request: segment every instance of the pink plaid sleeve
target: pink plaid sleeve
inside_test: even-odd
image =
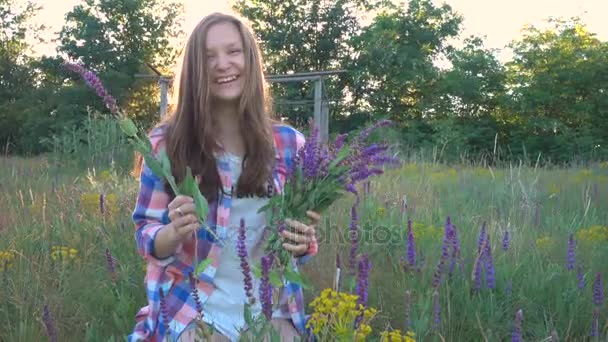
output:
[[[173,256],[162,259],[157,258],[154,252],[155,238],[158,231],[164,227],[169,221],[167,216],[167,212],[168,205],[171,199],[169,195],[165,190],[165,185],[162,179],[153,174],[150,168],[144,162],[140,176],[140,185],[135,207],[132,217],[136,230],[135,237],[139,254],[147,261],[159,264],[159,266],[165,266],[169,264],[174,260]],[[159,150],[161,137],[153,135],[150,139],[155,152]]]

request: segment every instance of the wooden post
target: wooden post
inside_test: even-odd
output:
[[[164,115],[165,115],[167,111],[168,99],[168,89],[171,79],[167,77],[162,76],[159,78],[160,92],[160,118],[162,119]]]
[[[322,140],[323,135],[322,114],[322,91],[323,93],[322,85],[322,81],[319,77],[315,80],[314,93],[314,124],[319,131],[319,134]]]

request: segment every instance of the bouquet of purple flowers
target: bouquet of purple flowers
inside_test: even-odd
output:
[[[346,143],[347,134],[341,134],[331,143],[326,145],[320,140],[318,131],[315,127],[296,157],[294,165],[287,176],[282,195],[273,197],[260,211],[265,211],[273,228],[266,242],[265,251],[272,259],[272,270],[255,268],[256,275],[269,274],[273,286],[282,287],[282,282],[277,275],[282,274],[286,280],[303,285],[304,281],[294,269],[290,252],[282,248],[282,232],[288,227],[284,222],[286,218],[305,219],[307,210],[321,212],[331,206],[334,202],[348,193],[358,196],[356,184],[383,173],[384,167],[398,165],[399,161],[396,157],[388,155],[389,149],[388,144],[366,144],[365,141],[374,130],[392,124],[387,120],[382,120],[364,130],[349,143]]]

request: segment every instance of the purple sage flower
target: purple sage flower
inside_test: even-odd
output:
[[[411,306],[412,302],[410,289],[405,292],[405,317],[406,329],[409,329],[411,326]]]
[[[485,258],[486,274],[486,283],[487,287],[491,289],[495,289],[496,284],[495,283],[495,272],[492,255],[491,248],[490,240],[489,236],[486,240],[485,252],[484,254]]]
[[[503,251],[507,251],[509,249],[510,239],[508,230],[505,230],[503,234],[502,245],[502,247]]]
[[[272,285],[269,279],[270,270],[272,266],[274,259],[273,254],[261,257],[261,273],[262,275],[260,281],[259,294],[262,305],[262,312],[269,322],[272,317]]]
[[[576,240],[574,239],[574,235],[572,232],[569,237],[568,243],[567,258],[567,269],[570,270],[574,270],[576,261],[575,254]]]
[[[577,273],[578,287],[581,291],[582,290],[584,289],[586,285],[586,281],[584,275],[583,270],[581,265],[580,264],[577,268]]]
[[[441,278],[445,268],[445,264],[449,256],[449,247],[452,240],[453,231],[450,219],[448,216],[445,227],[444,238],[441,249],[442,251],[441,257],[434,275],[432,286],[434,289],[438,288],[441,282]]]
[[[359,201],[357,199],[351,208],[351,222],[349,228],[351,242],[351,246],[349,260],[349,265],[352,271],[355,267],[356,259],[359,242],[359,236],[358,219],[357,208]]]
[[[600,337],[599,326],[599,311],[597,307],[595,307],[593,313],[593,317],[591,331],[590,336],[599,338]]]
[[[116,272],[116,263],[108,247],[105,251],[105,256],[107,268],[109,273],[110,273],[111,279],[115,281],[117,277]]]
[[[484,251],[480,251],[482,252],[476,257],[474,264],[473,283],[473,290],[476,292],[480,291],[482,282],[482,276],[483,270],[482,266],[484,257]]]
[[[368,297],[369,279],[369,274],[371,267],[371,262],[367,254],[363,254],[360,259],[358,263],[357,282],[356,289],[356,293],[358,296],[358,304],[359,304],[365,307],[367,306]]]
[[[189,272],[189,281],[192,288],[192,296],[195,302],[196,308],[199,315],[203,315],[203,309],[198,292],[198,288],[197,284],[199,280],[194,277],[192,272]]]
[[[482,225],[478,240],[478,252],[481,253],[485,244],[486,234],[486,222],[483,222]]]
[[[55,324],[50,312],[49,308],[47,304],[45,304],[43,310],[43,314],[42,319],[45,325],[47,336],[50,342],[57,342],[58,338],[57,336],[57,332]]]
[[[596,275],[595,280],[593,286],[593,292],[594,304],[598,307],[602,306],[604,294],[603,293],[603,287],[601,278],[601,274],[598,272]]]
[[[412,269],[413,270],[416,265],[416,247],[415,240],[412,227],[412,223],[411,219],[408,219],[407,234],[407,258],[410,269]]]
[[[439,295],[437,291],[435,290],[433,294],[433,323],[432,327],[434,331],[438,331],[440,327],[441,321],[441,305],[439,299]]]
[[[522,334],[523,312],[520,308],[515,315],[511,341],[514,342],[521,342],[523,341]]]
[[[82,66],[78,64],[70,63],[64,63],[65,68],[71,71],[79,74],[85,81],[89,87],[93,88],[98,96],[103,99],[105,106],[109,109],[112,114],[118,114],[118,109],[116,101],[107,91],[103,85],[103,84],[96,74],[88,70]]]
[[[100,193],[99,201],[100,213],[103,215],[105,212],[105,197],[103,193]]]
[[[169,317],[168,310],[165,297],[165,293],[162,287],[160,288],[159,288],[160,310],[160,318],[162,318],[162,321],[159,326],[160,331],[159,331],[161,335],[165,335],[165,333],[169,331]]]
[[[244,219],[240,219],[240,224],[236,248],[239,259],[242,272],[243,275],[244,287],[245,292],[250,304],[252,304],[255,302],[255,298],[253,295],[253,286],[250,266],[248,260],[248,255],[246,247],[246,232],[245,223]]]
[[[369,274],[371,267],[371,262],[369,259],[367,254],[363,254],[358,262],[357,278],[357,282],[355,292],[358,297],[358,301],[357,304],[366,307],[368,300],[369,278]],[[355,320],[355,328],[358,328],[363,318],[360,314]]]
[[[457,227],[454,225],[452,225],[452,251],[451,260],[449,268],[448,273],[451,276],[453,273],[456,265],[461,259],[460,260],[461,251],[460,240],[459,242]],[[460,264],[462,273],[463,271],[464,273],[464,266],[461,261]]]

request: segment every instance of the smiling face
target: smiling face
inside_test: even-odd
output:
[[[207,33],[206,42],[206,55],[208,64],[210,94],[217,100],[221,102],[231,102],[238,101],[243,91],[245,80],[245,57],[242,37],[238,29],[233,23],[227,22],[220,22],[210,27]]]

